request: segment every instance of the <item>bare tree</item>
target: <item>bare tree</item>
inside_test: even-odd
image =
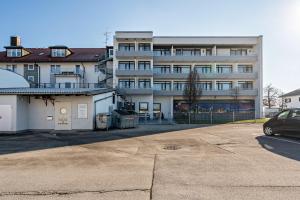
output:
[[[238,107],[238,102],[239,104],[238,99],[240,92],[240,87],[236,86],[237,87],[233,87],[232,90],[232,95],[234,99],[235,109],[236,111]]]
[[[285,109],[287,105],[286,104],[284,97],[283,98],[284,92],[280,91],[279,92],[279,97],[277,103],[281,110]]]
[[[184,92],[184,94],[188,101],[189,107],[189,111],[193,110],[197,101],[202,95],[202,90],[199,84],[200,78],[200,77],[196,70],[192,70],[194,71],[191,71],[188,77],[186,86]]]
[[[276,105],[278,100],[279,94],[279,89],[278,89],[271,85],[273,84],[268,84],[264,89],[264,93],[263,104],[269,108],[271,108]]]

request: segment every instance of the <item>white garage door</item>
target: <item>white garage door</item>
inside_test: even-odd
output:
[[[12,119],[12,109],[10,105],[0,105],[0,131],[12,131],[12,127],[11,125],[12,121],[11,117]]]

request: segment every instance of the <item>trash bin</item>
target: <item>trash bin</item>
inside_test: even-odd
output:
[[[138,126],[138,117],[137,113],[133,112],[134,111],[120,110],[114,110],[112,114],[113,116],[113,123],[114,127],[121,128],[119,129],[128,128],[134,128]]]
[[[100,113],[96,115],[96,125],[97,129],[104,129],[108,130],[111,127],[112,123],[111,116],[109,114],[105,113]]]

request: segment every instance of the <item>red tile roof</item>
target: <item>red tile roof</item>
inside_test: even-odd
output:
[[[22,57],[7,57],[6,55],[6,51],[4,51],[0,52],[0,62],[12,62],[16,63],[21,62],[96,62],[105,55],[106,51],[106,48],[69,48],[69,49],[72,53],[72,54],[66,57],[51,57],[49,48],[24,48],[25,50],[30,52],[30,54]]]

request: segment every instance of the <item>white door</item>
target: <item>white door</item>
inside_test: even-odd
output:
[[[55,102],[55,130],[71,130],[71,110],[71,103],[69,102]]]
[[[12,118],[11,120],[12,116],[12,107],[9,105],[0,105],[0,131],[12,131]]]

